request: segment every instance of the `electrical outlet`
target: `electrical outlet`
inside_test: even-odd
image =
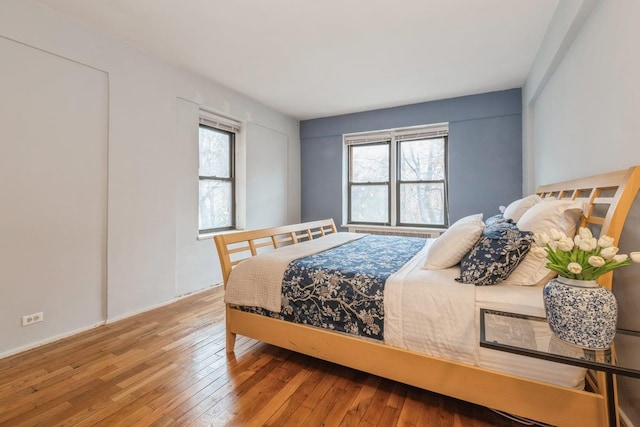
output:
[[[26,326],[43,321],[43,312],[39,312],[37,313],[30,314],[22,317],[22,326]]]

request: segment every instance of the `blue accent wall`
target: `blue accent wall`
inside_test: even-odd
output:
[[[464,216],[482,212],[486,217],[498,213],[498,207],[522,196],[522,109],[520,88],[364,112],[302,121],[300,125],[301,140],[302,198],[302,221],[309,221],[332,217],[338,226],[342,223],[342,135],[346,133],[361,132],[445,122],[449,123],[448,159],[449,185],[449,219],[451,223]]]

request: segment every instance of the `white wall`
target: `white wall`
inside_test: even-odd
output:
[[[525,86],[529,104],[525,106],[533,112],[533,128],[526,136],[526,145],[531,148],[532,156],[528,160],[531,173],[524,178],[528,180],[527,188],[532,189],[539,184],[621,169],[640,163],[640,146],[637,142],[636,120],[640,115],[640,86],[637,79],[640,74],[640,49],[636,46],[640,36],[640,1],[608,1],[600,0],[590,7],[583,24],[549,76],[547,82],[541,88],[531,89],[536,85],[537,79],[528,80]],[[531,93],[539,93],[532,101]]]
[[[534,108],[537,100],[558,67],[562,63],[564,56],[569,50],[598,0],[563,0],[558,3],[547,29],[536,57],[529,71],[528,77],[522,91],[523,115],[523,194],[531,194],[539,184],[549,181],[535,183],[535,159],[536,155],[535,136],[535,115]]]
[[[106,314],[107,141],[108,135],[108,77],[106,73],[0,37],[0,57],[2,61],[0,86],[0,264],[0,351],[49,336],[57,336],[68,332],[68,328],[99,324]],[[45,322],[22,328],[20,321],[22,316],[43,311]]]
[[[189,185],[197,176],[197,163],[193,163],[193,138],[180,126],[179,99],[215,110],[242,121],[248,127],[257,126],[285,136],[287,158],[282,163],[286,168],[286,189],[263,186],[252,170],[246,170],[246,181],[255,186],[246,190],[272,196],[283,209],[265,220],[248,213],[247,224],[265,221],[273,224],[300,221],[300,203],[299,128],[297,121],[216,83],[167,64],[125,44],[95,33],[36,3],[26,0],[3,0],[0,4],[0,37],[23,44],[24,49],[41,50],[96,69],[108,75],[108,156],[108,160],[107,259],[105,268],[107,281],[106,320],[118,319],[164,303],[180,295],[212,285],[222,280],[212,241],[196,241],[197,230],[190,230],[197,221],[197,206],[187,194]],[[30,326],[29,335],[19,326],[19,319],[10,319],[10,324],[0,324],[0,356],[46,341],[54,336],[38,325]],[[10,285],[6,292],[23,299],[46,288],[48,283],[33,283],[28,295],[21,287]],[[62,329],[68,333],[92,326],[92,320],[76,318],[67,320]],[[24,243],[18,238],[2,239],[0,245],[8,250]],[[4,129],[0,127],[0,143],[10,156],[13,152]],[[68,309],[63,302],[45,312],[45,318]],[[271,144],[271,139],[247,140],[248,145]],[[59,97],[59,108],[66,108],[71,99]],[[29,261],[29,268],[38,268],[40,258]],[[22,82],[27,93],[31,90],[25,76]],[[65,218],[60,226],[63,230],[71,219]],[[281,142],[276,142],[276,149],[282,152]],[[3,63],[15,59],[2,57]],[[61,244],[55,250],[66,250]]]
[[[525,86],[523,99],[525,132],[524,136],[526,157],[525,192],[530,193],[539,184],[580,177],[617,170],[640,164],[640,146],[636,127],[640,113],[640,50],[637,45],[640,38],[640,2],[611,0],[587,1],[572,0],[566,3],[561,1],[553,21]],[[640,292],[638,286],[639,266],[633,265],[614,275],[614,292],[619,302],[619,326],[638,329],[637,313],[640,308]],[[640,386],[637,379],[618,377],[621,407],[633,425],[640,425]],[[623,231],[620,246],[624,251],[637,250],[640,243],[640,202],[636,202]],[[621,363],[638,363],[640,350],[631,340],[618,341],[617,354]]]
[[[248,215],[247,228],[261,228],[271,226],[274,222],[285,223],[287,214],[286,207],[279,202],[286,197],[286,184],[288,180],[287,169],[288,147],[288,135],[253,123],[247,127],[247,148],[246,169],[254,172],[248,177],[247,184],[248,191],[247,198],[247,213],[253,213],[260,212],[260,215]],[[266,187],[270,191],[261,191]]]

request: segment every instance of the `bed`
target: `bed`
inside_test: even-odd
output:
[[[472,312],[467,314],[467,331],[462,336],[472,335],[467,344],[474,355],[471,360],[436,349],[420,348],[420,343],[385,345],[387,333],[392,329],[385,325],[385,341],[363,337],[283,320],[266,312],[251,312],[231,304],[226,305],[227,352],[233,352],[236,333],[274,345],[456,398],[539,421],[561,426],[599,426],[605,424],[607,410],[603,377],[596,374],[586,376],[588,391],[582,390],[576,375],[585,378],[584,374],[573,370],[567,378],[561,378],[543,366],[539,376],[531,375],[531,359],[505,360],[505,355],[477,350],[477,319],[480,308],[498,308],[511,307],[515,300],[521,313],[540,315],[540,303],[529,303],[542,292],[538,286],[473,287]],[[579,225],[591,227],[609,235],[618,241],[628,213],[640,187],[640,166],[625,170],[539,187],[536,193],[542,198],[581,202],[585,204]],[[331,219],[286,226],[216,235],[215,240],[226,286],[234,269],[244,259],[279,248],[284,252],[308,246],[325,244],[331,235],[340,235]],[[422,254],[418,251],[390,280],[402,280],[402,287],[410,287],[430,275],[435,283],[450,281],[460,273],[454,269],[425,271],[419,267],[428,244]],[[612,287],[612,273],[601,277],[600,284]],[[269,296],[274,303],[280,296],[275,294]],[[258,280],[253,280],[259,288],[262,279]],[[307,244],[296,247],[301,241]]]

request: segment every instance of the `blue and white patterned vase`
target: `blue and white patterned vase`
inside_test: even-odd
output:
[[[543,291],[543,296],[546,314],[551,331],[562,340],[587,349],[606,349],[610,347],[616,332],[618,308],[616,299],[612,292],[608,289],[598,285],[595,280],[589,281],[570,279],[562,277],[558,277],[545,284]]]

